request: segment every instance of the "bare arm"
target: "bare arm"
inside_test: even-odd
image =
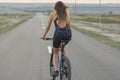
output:
[[[43,35],[43,39],[45,39],[46,34],[47,34],[51,26],[51,24],[53,20],[53,13],[51,13],[50,18],[49,18],[47,26]]]
[[[68,25],[69,29],[72,34],[71,22],[69,20]]]
[[[68,21],[68,26],[71,33],[72,33],[71,23],[69,11],[67,9]]]

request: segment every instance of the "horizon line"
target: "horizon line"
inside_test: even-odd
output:
[[[41,2],[1,2],[0,3],[20,3],[25,4],[23,3],[29,4],[33,4],[31,3],[36,4],[40,4]],[[78,4],[100,4],[98,3],[75,3]],[[100,3],[103,4],[120,4],[120,3]],[[65,4],[75,4],[73,3],[68,3],[68,2]],[[42,2],[43,4],[45,3],[48,4],[47,2]],[[52,4],[54,4],[54,2],[49,3]]]

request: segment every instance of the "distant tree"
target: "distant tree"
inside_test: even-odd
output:
[[[111,11],[109,11],[108,14],[111,15],[114,13]]]

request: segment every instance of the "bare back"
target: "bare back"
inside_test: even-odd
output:
[[[69,23],[65,20],[61,20],[59,19],[55,22],[57,23],[59,27],[64,28],[66,25],[67,24]],[[56,18],[58,18],[57,13],[55,12],[53,12],[54,16],[53,15],[55,21]]]

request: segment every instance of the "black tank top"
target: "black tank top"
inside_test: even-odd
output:
[[[66,23],[65,27],[61,28],[57,23],[56,21],[59,19],[57,17],[54,21],[55,29],[58,30],[63,31],[67,30],[68,32],[68,25]]]

